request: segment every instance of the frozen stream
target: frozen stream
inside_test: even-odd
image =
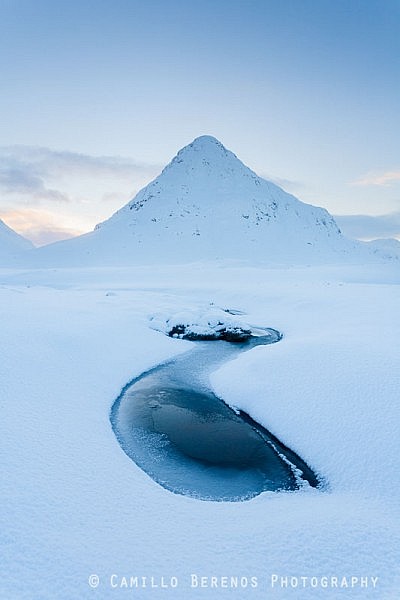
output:
[[[225,501],[247,500],[265,491],[294,490],[308,483],[315,487],[319,483],[317,477],[299,457],[283,445],[264,428],[244,413],[237,414],[211,391],[208,376],[221,364],[258,345],[273,344],[282,338],[274,329],[265,329],[263,334],[241,343],[221,341],[193,341],[193,349],[140,375],[125,387],[113,405],[110,418],[114,432],[124,452],[140,467],[158,483],[170,491],[204,500]]]

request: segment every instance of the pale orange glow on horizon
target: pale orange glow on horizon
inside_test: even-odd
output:
[[[18,233],[30,240],[37,246],[41,246],[53,242],[77,236],[92,230],[94,228],[85,223],[77,217],[73,217],[62,215],[57,215],[49,211],[29,208],[20,208],[18,209],[5,209],[0,211],[0,218],[10,227]]]

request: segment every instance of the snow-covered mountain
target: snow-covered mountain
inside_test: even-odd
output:
[[[391,258],[396,257],[400,260],[400,241],[396,239],[392,238],[379,238],[365,243],[371,251],[380,256],[384,256],[386,258]]]
[[[25,252],[34,248],[33,244],[28,240],[14,231],[14,230],[9,227],[0,219],[0,266],[7,266],[13,259],[18,257]]]
[[[136,197],[106,221],[96,226],[95,231],[77,238],[49,245],[36,251],[36,256],[47,263],[72,265],[77,264],[146,264],[156,262],[182,262],[231,258],[257,261],[292,262],[324,262],[350,252],[359,246],[342,235],[333,218],[326,210],[303,203],[274,184],[259,177],[212,136],[201,136],[181,150],[156,179],[139,192]]]

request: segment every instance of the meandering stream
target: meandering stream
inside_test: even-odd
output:
[[[244,413],[236,413],[211,391],[209,381],[209,374],[226,361],[256,346],[274,343],[281,339],[280,333],[272,329],[265,329],[264,334],[240,343],[221,341],[193,341],[193,349],[140,375],[125,387],[113,405],[110,418],[114,432],[124,452],[155,481],[170,491],[204,500],[225,501],[240,501],[249,499],[265,491],[294,490],[308,484],[315,487],[319,484],[318,478],[299,456],[280,443],[278,439]]]

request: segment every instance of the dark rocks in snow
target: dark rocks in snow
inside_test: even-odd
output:
[[[197,332],[192,330],[190,326],[179,324],[174,325],[168,333],[169,337],[179,337],[180,339],[184,339],[192,341],[203,341],[222,340],[230,342],[243,342],[249,339],[252,335],[251,329],[246,329],[239,327],[229,327],[222,323],[212,331],[204,332]]]
[[[254,331],[252,326],[245,322],[234,317],[236,312],[238,314],[242,312],[229,309],[222,309],[211,305],[204,307],[199,307],[192,309],[182,310],[174,314],[157,314],[150,317],[151,325],[153,329],[161,331],[170,337],[194,341],[224,340],[230,342],[245,342],[254,336]]]
[[[237,315],[243,315],[247,314],[243,311],[236,309],[230,309],[227,308],[223,309],[225,313],[236,316]]]

